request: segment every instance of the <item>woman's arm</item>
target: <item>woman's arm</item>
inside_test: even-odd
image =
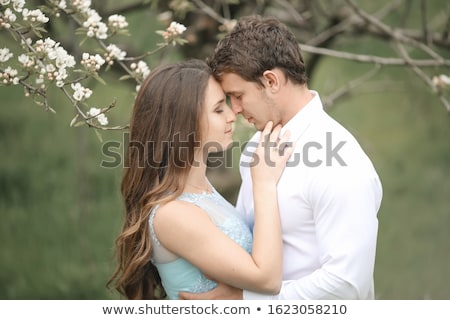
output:
[[[276,185],[292,149],[288,147],[281,156],[275,146],[279,133],[279,126],[270,134],[272,127],[270,123],[262,133],[260,143],[255,152],[254,162],[252,166],[252,178],[254,182],[255,218],[253,246],[251,255],[217,228],[210,219],[207,213],[195,205],[181,201],[173,201],[159,208],[154,221],[155,230],[160,241],[167,249],[189,261],[212,279],[240,288],[271,294],[278,293],[281,285],[282,273],[282,241],[277,198]],[[285,143],[287,136],[281,139],[277,145]]]

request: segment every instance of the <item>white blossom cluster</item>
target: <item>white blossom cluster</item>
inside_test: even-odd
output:
[[[14,13],[10,8],[5,8],[7,9],[3,12],[4,13],[0,12],[0,29],[3,28],[8,29],[11,27],[11,23],[13,23],[16,21],[17,17]]]
[[[7,67],[2,74],[1,72],[0,75],[0,81],[4,84],[12,84],[16,85],[19,84],[19,78],[17,77],[18,73],[18,71],[17,70],[10,67]]]
[[[18,75],[18,71],[8,66],[4,71],[0,73],[0,82],[6,85],[9,84],[13,84],[15,85],[19,83],[19,78],[16,76]],[[9,48],[4,48],[0,49],[0,63],[6,62],[11,59],[14,55],[10,52]]]
[[[43,84],[46,79],[50,81],[56,81],[56,86],[61,88],[64,84],[64,80],[68,77],[67,68],[72,68],[75,66],[76,62],[73,56],[67,53],[67,51],[57,42],[49,38],[37,40],[33,47],[39,59],[40,63],[36,65],[39,75],[36,81],[37,84]]]
[[[33,23],[35,22],[42,23],[46,23],[50,20],[49,19],[40,9],[30,10],[26,8],[24,8],[22,12],[24,22],[25,21],[29,21]]]
[[[172,21],[169,26],[165,31],[161,32],[159,32],[162,36],[167,42],[171,42],[174,46],[176,43],[175,39],[181,35],[187,30],[185,26],[182,24]]]
[[[150,70],[146,62],[145,62],[141,60],[136,63],[132,63],[130,66],[131,70],[134,72],[137,77],[141,79],[145,79],[148,75],[150,72]]]
[[[111,65],[113,64],[115,59],[119,60],[123,60],[125,58],[126,54],[126,52],[121,50],[119,47],[114,44],[110,44],[106,49],[107,52],[105,54],[105,59],[108,64]]]
[[[77,101],[81,101],[90,97],[92,93],[92,90],[88,88],[83,87],[80,83],[74,83],[76,84],[71,84],[71,86],[74,91],[73,98]]]
[[[103,66],[105,62],[105,60],[100,54],[91,55],[88,53],[83,53],[81,62],[80,63],[85,66],[86,70],[90,73],[93,73],[99,71],[102,65]]]
[[[108,125],[108,120],[104,113],[102,113],[100,109],[92,107],[87,113],[87,115],[91,117],[95,117],[100,124],[100,125],[104,126]]]
[[[90,10],[91,4],[91,0],[72,0],[71,3],[72,6],[78,11],[82,13],[85,13]]]
[[[185,30],[186,32],[186,27],[182,24],[178,23],[174,21],[173,20],[167,29],[167,32],[171,35],[175,36],[177,35],[181,35]]]
[[[432,80],[433,83],[436,88],[440,88],[442,89],[446,87],[450,87],[450,77],[446,75],[442,74],[438,76],[434,76]]]
[[[147,64],[143,61],[139,61],[138,63],[132,63],[130,66],[130,67],[134,74],[136,78],[142,81],[143,80],[149,75],[150,71],[150,70]],[[141,84],[140,86],[140,82],[138,82],[138,84],[135,89],[137,93],[139,91]]]
[[[21,45],[22,52],[18,52],[16,60],[10,48],[0,48],[0,86],[22,84],[25,89],[25,95],[33,97],[38,103],[47,105],[46,99],[47,89],[52,85],[61,88],[76,107],[77,113],[76,118],[80,116],[92,125],[97,124],[104,126],[108,124],[108,119],[105,114],[109,109],[90,108],[88,112],[84,113],[82,108],[89,108],[85,102],[93,93],[91,89],[83,86],[82,81],[94,76],[99,80],[104,82],[98,73],[104,65],[111,66],[116,61],[131,61],[128,68],[123,62],[119,64],[129,77],[134,78],[139,86],[142,80],[148,76],[150,70],[146,62],[138,58],[126,58],[128,53],[115,44],[109,41],[116,33],[127,34],[128,23],[123,15],[116,14],[110,15],[105,22],[95,9],[91,9],[91,0],[47,0],[42,9],[26,8],[31,5],[24,0],[0,0],[0,29],[9,29],[10,33],[15,35],[14,40]],[[93,54],[85,51],[79,59],[79,63],[85,70],[76,70],[77,60],[65,50],[61,43],[49,37],[45,38],[41,36],[47,23],[54,17],[60,17],[62,14],[69,18],[73,17],[79,28],[77,33],[84,34],[86,38],[95,38],[99,44],[100,52]],[[166,30],[157,31],[165,41],[160,47],[170,44],[183,43],[180,36],[186,30],[185,26],[173,21]],[[39,96],[45,101],[38,101]]]
[[[24,69],[29,70],[31,70],[34,65],[35,65],[35,61],[33,57],[26,54],[22,54],[18,56],[18,60],[21,65],[22,65]]]
[[[87,36],[93,38],[91,37],[95,37],[99,39],[107,39],[108,37],[108,29],[107,25],[103,22],[100,20],[102,19],[100,15],[94,10],[90,8],[87,12],[87,18],[83,25],[87,30]]]
[[[0,50],[0,62],[6,62],[11,58],[13,57],[13,53],[11,53],[9,48],[3,48],[1,49]]]
[[[120,30],[122,30],[128,27],[128,22],[127,22],[125,17],[121,15],[115,14],[108,17],[108,26],[111,30],[114,33]]]
[[[25,0],[0,0],[0,5],[6,6],[10,4],[12,4],[13,8],[16,12],[22,12],[23,8],[25,4]]]

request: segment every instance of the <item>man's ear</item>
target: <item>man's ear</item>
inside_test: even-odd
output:
[[[273,70],[268,70],[264,71],[262,78],[263,78],[264,85],[273,93],[279,91],[281,82],[280,73],[275,69],[271,69]]]

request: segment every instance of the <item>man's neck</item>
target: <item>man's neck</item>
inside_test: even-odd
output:
[[[313,94],[311,93],[306,85],[299,86],[290,84],[290,85],[286,87],[285,91],[283,94],[283,110],[281,118],[281,124],[284,126],[288,122],[301,110],[314,98]]]

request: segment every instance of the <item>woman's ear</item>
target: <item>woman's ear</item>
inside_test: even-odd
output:
[[[264,71],[263,76],[263,81],[265,86],[273,93],[277,92],[280,88],[280,76],[279,71],[278,73],[276,69],[271,69],[273,70],[268,70]]]

